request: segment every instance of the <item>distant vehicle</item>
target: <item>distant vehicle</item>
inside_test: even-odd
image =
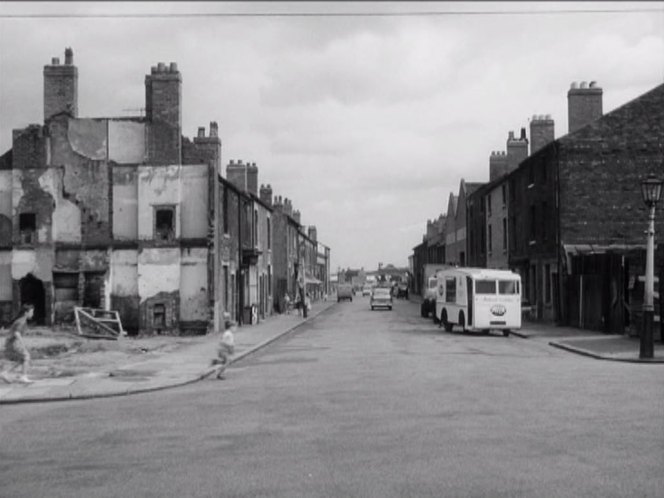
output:
[[[521,276],[513,271],[476,268],[454,268],[437,272],[438,293],[435,312],[446,331],[451,331],[454,325],[460,326],[463,331],[480,331],[501,330],[505,336],[509,336],[510,331],[521,327]]]
[[[398,285],[397,294],[397,298],[401,298],[408,299],[408,294],[409,292],[407,283],[402,282]]]
[[[393,300],[392,295],[389,287],[375,287],[372,291],[370,299],[370,305],[372,310],[378,307],[386,307],[392,310]]]
[[[363,286],[362,291],[362,296],[364,296],[371,295],[372,287],[371,285],[367,284]]]
[[[338,284],[337,291],[337,300],[339,303],[342,299],[346,299],[352,301],[354,292],[351,284]]]
[[[437,324],[436,305],[437,287],[436,272],[454,267],[444,264],[424,264],[424,274],[422,294],[421,315],[423,317],[428,318],[431,313],[433,319]]]

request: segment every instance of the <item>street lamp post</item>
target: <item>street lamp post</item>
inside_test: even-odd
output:
[[[649,177],[641,182],[641,189],[643,200],[649,210],[649,223],[647,233],[647,238],[644,299],[643,312],[643,329],[640,338],[640,358],[645,359],[653,358],[654,354],[653,335],[654,307],[653,303],[654,289],[654,247],[655,225],[655,211],[656,205],[661,197],[663,181],[653,175],[649,175]]]

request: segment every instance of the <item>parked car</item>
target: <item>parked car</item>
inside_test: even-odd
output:
[[[393,299],[390,287],[375,287],[372,291],[370,299],[370,305],[372,310],[378,307],[386,307],[391,310],[393,303]]]
[[[367,284],[363,286],[362,291],[362,296],[369,296],[371,295],[372,287],[371,285]]]
[[[337,290],[337,300],[339,303],[342,299],[346,299],[352,301],[354,292],[351,284],[339,284]]]

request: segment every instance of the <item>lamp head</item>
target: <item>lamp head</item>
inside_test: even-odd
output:
[[[657,204],[660,199],[662,192],[662,186],[664,181],[651,173],[646,179],[641,181],[641,191],[643,200],[648,207],[651,207]]]

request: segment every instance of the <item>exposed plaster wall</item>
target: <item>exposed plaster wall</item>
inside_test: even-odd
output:
[[[86,158],[94,160],[107,160],[108,144],[107,138],[108,136],[108,124],[106,120],[92,119],[70,119],[68,123],[68,130],[67,137],[73,151]]]
[[[12,280],[19,280],[26,276],[28,273],[32,273],[35,277],[45,282],[52,282],[52,274],[54,263],[54,253],[52,249],[48,248],[36,248],[35,250],[29,249],[23,250],[15,249],[12,253]]]
[[[131,121],[120,121],[110,120],[108,123],[108,150],[109,160],[113,161],[119,164],[136,164],[144,162],[146,157],[146,131],[145,124]]]
[[[62,119],[58,117],[48,123],[51,139],[52,155],[52,165],[61,167],[63,171],[62,178],[62,197],[80,208],[81,230],[81,242],[87,244],[107,244],[110,240],[110,188],[109,167],[106,160],[106,144],[107,124],[106,120],[74,119]]]
[[[112,171],[113,183],[113,238],[120,240],[138,240],[138,176],[137,167],[118,166],[114,166]]]
[[[179,239],[181,232],[181,170],[181,166],[173,165],[169,166],[139,166],[138,171],[138,230],[139,240],[153,239],[154,205],[176,205],[175,220],[175,237]]]
[[[141,251],[138,256],[138,292],[141,302],[161,292],[174,292],[179,290],[180,286],[180,248],[158,248],[150,249],[146,248]]]
[[[12,215],[13,211],[12,204],[12,196],[13,198],[12,187],[13,182],[11,170],[0,170],[0,247],[7,247],[11,245],[12,233]]]
[[[180,285],[180,321],[194,321],[199,320],[204,321],[210,319],[210,311],[208,306],[207,271],[207,263],[208,251],[204,248],[188,248],[182,250]]]
[[[205,238],[208,234],[208,165],[192,166],[188,166],[181,168],[182,190],[182,211],[181,215],[182,231],[181,238]]]
[[[114,250],[111,254],[111,293],[120,296],[138,296],[138,252],[135,250]]]
[[[0,301],[12,301],[12,251],[8,250],[6,251],[0,251]]]
[[[81,243],[81,215],[79,207],[69,200],[63,197],[63,179],[64,169],[60,168],[48,168],[39,178],[39,186],[54,199],[55,204],[55,208],[52,215],[52,237],[54,241],[59,242]]]
[[[107,287],[110,297],[110,301],[111,309],[118,311],[124,328],[131,332],[137,331],[139,327],[139,308],[138,285],[138,252],[135,250],[115,250],[111,253],[110,260],[110,283]]]
[[[26,170],[13,170],[13,179],[12,201],[14,213],[14,225],[13,229],[15,242],[19,240],[19,214],[26,212],[35,213],[36,217],[37,237],[37,242],[41,244],[52,242],[51,236],[52,216],[55,205],[54,198],[41,187],[41,182],[50,183],[50,173],[45,169],[30,169]],[[41,175],[47,175],[46,180],[41,180]]]

